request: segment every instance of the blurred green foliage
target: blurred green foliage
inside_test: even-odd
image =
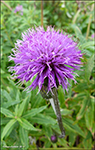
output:
[[[81,71],[77,71],[80,77],[76,77],[77,82],[76,86],[71,80],[70,83],[69,92],[64,94],[62,87],[60,85],[58,92],[58,97],[60,102],[60,106],[64,125],[66,133],[65,139],[58,139],[58,142],[54,144],[49,140],[54,131],[60,132],[56,119],[56,117],[52,108],[49,101],[43,99],[39,93],[37,96],[37,89],[28,93],[22,90],[30,83],[28,83],[19,86],[15,85],[18,80],[11,80],[11,73],[8,72],[8,67],[14,65],[14,62],[9,62],[8,57],[10,54],[16,40],[21,38],[21,33],[32,27],[41,25],[41,1],[2,1],[1,4],[1,126],[1,130],[2,150],[7,146],[22,146],[22,149],[29,150],[38,146],[41,148],[55,148],[59,147],[68,148],[94,148],[94,144],[95,136],[94,134],[95,130],[95,122],[94,118],[95,108],[94,110],[95,102],[95,98],[94,81],[95,77],[94,66],[94,54],[95,44],[94,39],[90,36],[95,32],[94,7],[94,1],[87,2],[75,1],[43,1],[43,23],[45,28],[49,25],[55,26],[56,29],[60,29],[72,35],[74,39],[78,44],[80,49],[84,54],[82,62],[83,62],[83,66]],[[18,12],[14,13],[15,8],[18,4],[23,6],[23,16]]]

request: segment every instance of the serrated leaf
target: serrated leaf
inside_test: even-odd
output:
[[[67,125],[70,130],[75,132],[76,133],[77,133],[83,137],[85,137],[85,135],[83,131],[81,129],[77,124],[74,124],[74,122],[68,118],[63,118],[63,123],[65,127],[67,127]]]
[[[39,114],[31,118],[31,120],[34,124],[36,121],[36,123],[48,125],[51,124],[52,125],[56,124],[56,120],[50,117],[51,116],[42,115],[44,114]]]
[[[43,107],[33,109],[26,112],[23,116],[23,117],[27,119],[32,117],[43,111],[45,109],[46,109],[47,106],[41,106]]]
[[[85,77],[88,82],[89,82],[89,79],[91,75],[92,70],[94,66],[94,53],[87,61],[87,63],[85,67]]]
[[[10,111],[9,110],[2,107],[1,108],[0,112],[6,116],[6,117],[13,118],[14,116],[14,114]]]
[[[27,120],[23,118],[17,118],[18,121],[23,128],[27,130],[32,130],[37,131],[39,129],[37,129],[29,122]]]
[[[20,138],[22,144],[25,149],[28,149],[29,145],[29,144],[28,141],[29,143],[28,139],[29,141],[28,135],[28,131],[22,127],[20,126],[19,130],[19,134]]]
[[[3,139],[8,132],[16,122],[16,121],[17,120],[13,119],[9,121],[4,128],[1,135],[1,140],[3,140]]]

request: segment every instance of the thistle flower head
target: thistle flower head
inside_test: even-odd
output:
[[[15,66],[14,67],[10,67],[10,71],[11,71],[16,73],[13,74],[15,79],[16,78],[20,79],[20,82],[27,81],[25,82],[31,81],[31,85],[29,87],[31,90],[36,88],[38,85],[40,91],[43,85],[47,86],[48,92],[49,90],[50,92],[53,87],[57,88],[59,86],[57,85],[62,85],[64,90],[65,89],[69,89],[67,87],[68,83],[68,79],[71,79],[75,81],[75,72],[74,74],[75,69],[80,69],[81,60],[82,56],[81,52],[78,48],[76,43],[67,35],[62,33],[62,32],[54,30],[54,28],[48,26],[46,32],[43,27],[37,27],[34,29],[30,29],[22,34],[22,40],[17,40],[17,44],[16,42],[15,47],[12,51],[14,52],[8,57],[15,62]],[[33,80],[32,80],[35,75],[36,77],[33,82]]]

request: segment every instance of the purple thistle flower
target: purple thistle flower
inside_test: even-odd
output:
[[[14,11],[14,13],[16,13],[20,11],[21,11],[21,15],[23,15],[23,6],[22,5],[18,5],[18,7],[17,5]]]
[[[62,85],[64,90],[65,88],[67,91],[68,79],[71,79],[75,81],[75,72],[74,74],[75,69],[80,69],[81,61],[82,56],[81,52],[78,48],[76,43],[67,35],[59,31],[55,31],[53,27],[48,27],[46,31],[41,27],[35,28],[37,29],[28,29],[26,33],[25,31],[22,35],[22,40],[17,40],[17,43],[15,43],[15,47],[12,51],[14,52],[8,57],[15,62],[15,66],[14,67],[10,67],[9,71],[14,72],[12,71],[16,72],[13,74],[14,78],[18,78],[23,83],[24,81],[28,82],[29,80],[33,83],[27,88],[31,89],[35,89],[38,85],[39,88],[39,92],[42,88],[42,86],[47,80],[47,87],[48,93],[50,90],[51,92],[53,87],[57,88],[59,86],[57,85]],[[33,82],[32,80],[35,75],[37,76]]]

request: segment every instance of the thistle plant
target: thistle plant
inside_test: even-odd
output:
[[[13,74],[13,78],[18,78],[20,83],[24,83],[24,81],[28,82],[29,80],[31,81],[31,85],[25,89],[28,90],[34,90],[38,85],[38,92],[41,92],[41,94],[44,98],[48,99],[53,98],[53,100],[57,117],[58,123],[61,131],[61,135],[59,137],[63,138],[65,135],[65,133],[62,121],[58,99],[57,94],[57,90],[60,84],[61,85],[62,85],[64,91],[68,91],[69,79],[75,80],[73,81],[76,82],[75,77],[76,73],[75,72],[76,69],[79,70],[82,63],[81,62],[82,55],[80,50],[78,48],[77,43],[74,42],[67,34],[62,32],[62,31],[57,30],[59,31],[54,30],[54,28],[49,26],[45,31],[43,27],[38,27],[30,29],[29,28],[26,32],[22,33],[22,40],[17,40],[17,43],[15,43],[15,48],[11,50],[13,52],[9,58],[9,59],[14,61],[16,66],[10,67],[9,71],[14,72]]]

